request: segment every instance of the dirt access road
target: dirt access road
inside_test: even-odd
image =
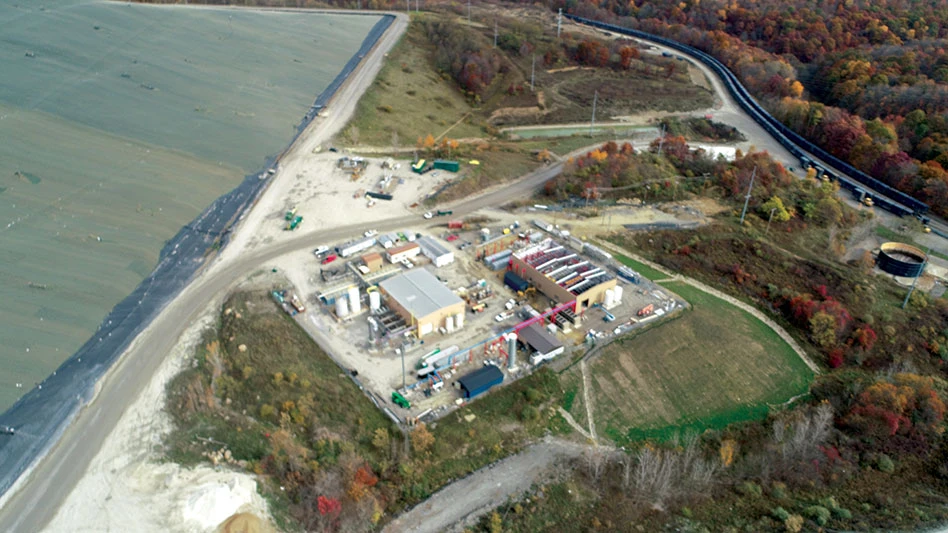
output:
[[[484,513],[504,503],[508,497],[525,492],[534,484],[555,476],[568,460],[580,457],[589,446],[552,438],[548,438],[516,455],[507,458],[489,467],[483,468],[460,480],[448,485],[420,504],[398,517],[383,529],[383,533],[439,533],[449,531],[461,531]]]

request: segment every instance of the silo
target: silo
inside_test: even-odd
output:
[[[381,306],[381,295],[379,291],[374,291],[369,293],[369,297],[370,309],[371,311],[375,312],[379,310]]]
[[[337,317],[342,318],[348,316],[349,312],[348,302],[346,298],[338,297],[336,300],[336,313]]]
[[[353,314],[358,314],[361,310],[360,298],[359,291],[358,287],[352,287],[348,290],[349,306]]]
[[[508,371],[514,371],[517,369],[516,364],[517,338],[517,333],[510,333],[506,335],[508,359]]]
[[[463,312],[459,313],[455,316],[455,321],[457,329],[461,329],[463,327],[464,319],[464,313]]]
[[[623,293],[623,289],[622,287],[617,285],[617,286],[613,288],[614,298],[614,304],[617,305],[621,304],[622,295]]]

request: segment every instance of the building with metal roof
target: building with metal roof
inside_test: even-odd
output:
[[[458,381],[463,396],[469,399],[485,392],[494,386],[503,382],[504,376],[502,371],[495,365],[489,365],[463,376]]]
[[[462,328],[464,317],[464,302],[430,272],[423,268],[417,268],[379,283],[382,292],[387,298],[388,306],[402,316],[420,338],[442,328],[449,332]]]
[[[616,286],[618,280],[605,269],[595,264],[575,250],[567,248],[548,238],[536,244],[515,252],[511,261],[511,270],[534,285],[537,289],[557,303],[566,303],[575,299],[574,313],[580,314],[593,305],[604,301],[606,291]]]
[[[519,340],[535,352],[531,359],[534,364],[539,361],[550,359],[564,352],[565,348],[562,342],[543,328],[540,324],[534,323],[518,331]]]
[[[441,267],[454,262],[455,258],[453,252],[449,250],[443,245],[430,236],[424,236],[416,240],[417,244],[421,247],[421,251],[423,255],[429,258],[436,267]]]

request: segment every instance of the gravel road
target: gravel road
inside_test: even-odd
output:
[[[400,516],[385,527],[383,533],[438,533],[448,531],[461,531],[484,513],[502,504],[511,496],[527,491],[533,484],[551,479],[569,460],[580,456],[588,446],[549,438],[539,443],[531,446],[520,453],[474,473],[445,487],[420,504]]]

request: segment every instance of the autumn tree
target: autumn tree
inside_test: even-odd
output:
[[[866,436],[884,444],[892,437],[902,437],[914,440],[925,440],[943,433],[943,423],[945,411],[945,405],[934,388],[934,378],[908,373],[894,375],[890,380],[879,380],[869,386],[861,393],[845,418],[845,424]]]
[[[819,311],[813,315],[809,322],[811,337],[816,344],[824,348],[828,348],[836,343],[837,335],[837,319],[825,311]]]
[[[411,442],[412,448],[415,452],[422,453],[430,449],[435,441],[434,435],[429,431],[424,423],[419,423],[411,433]]]
[[[768,201],[761,204],[760,211],[765,217],[770,218],[772,212],[772,219],[778,222],[786,222],[790,220],[791,216],[790,212],[785,207],[781,198],[775,195],[771,197]]]

